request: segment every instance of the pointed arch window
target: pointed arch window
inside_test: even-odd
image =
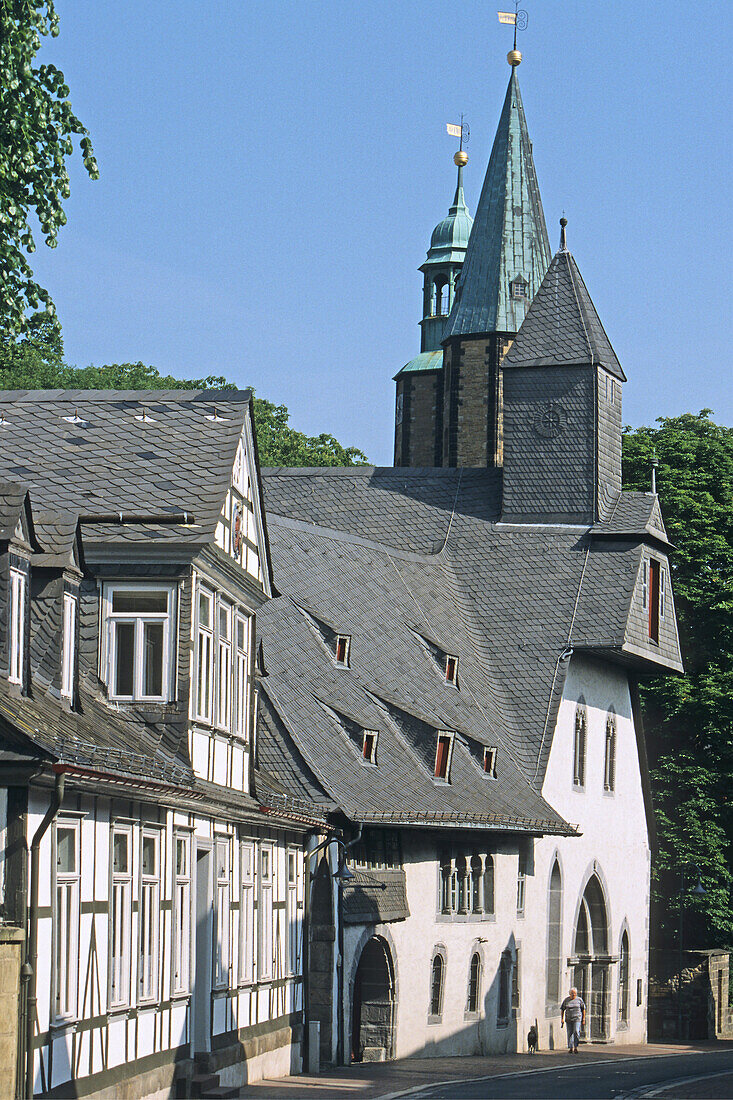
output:
[[[445,971],[445,959],[442,949],[436,949],[433,956],[431,966],[431,974],[429,1022],[440,1022],[442,1015]]]
[[[587,710],[584,702],[579,702],[576,709],[574,728],[573,763],[573,786],[581,790],[585,785],[586,761],[587,725]]]
[[[629,1018],[630,992],[630,953],[628,932],[624,930],[621,940],[619,956],[619,999],[618,1004],[619,1020],[620,1024],[628,1024]]]
[[[556,858],[553,866],[550,880],[548,906],[547,958],[546,981],[546,999],[549,1004],[556,1004],[560,1002],[561,979],[562,933],[562,878],[559,864]]]
[[[616,714],[612,709],[607,716],[606,722],[604,768],[604,788],[606,792],[611,792],[615,791],[616,749]]]
[[[471,958],[469,973],[467,1004],[467,1013],[472,1014],[478,1013],[479,1009],[481,977],[481,960],[478,952],[474,952]]]

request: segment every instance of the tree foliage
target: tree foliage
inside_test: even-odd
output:
[[[44,35],[58,36],[59,26],[53,0],[0,0],[0,331],[14,335],[27,329],[28,310],[37,310],[42,303],[51,319],[55,316],[49,293],[36,283],[26,256],[36,250],[30,219],[35,215],[47,245],[55,247],[59,229],[66,221],[62,203],[71,195],[66,161],[74,152],[74,136],[78,137],[85,169],[94,180],[99,174],[88,132],[72,110],[63,73],[52,64],[32,65]]]
[[[37,314],[30,318],[27,330],[21,338],[0,337],[0,389],[111,389],[124,390],[147,389],[232,389],[236,387],[221,376],[184,380],[162,375],[153,367],[138,362],[79,368],[67,365],[63,358],[63,345],[59,329],[46,315]],[[261,465],[266,466],[344,466],[364,464],[367,457],[355,447],[344,448],[330,433],[310,437],[290,427],[288,408],[255,396],[254,415]]]
[[[657,486],[668,535],[675,548],[671,556],[672,579],[686,675],[650,681],[642,689],[660,845],[655,868],[655,899],[661,926],[669,938],[677,929],[681,870],[687,864],[699,864],[706,897],[685,897],[689,946],[713,946],[733,943],[733,913],[731,907],[731,859],[733,855],[733,806],[730,800],[733,773],[733,429],[714,424],[709,410],[657,420],[658,426],[627,430],[624,440],[624,487],[648,491],[652,454],[658,456]]]

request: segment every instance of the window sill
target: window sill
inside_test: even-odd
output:
[[[461,924],[465,923],[492,922],[496,922],[496,917],[495,913],[469,913],[465,914],[440,912],[436,914],[436,922],[441,923],[457,923]]]
[[[77,1017],[69,1017],[55,1020],[51,1022],[50,1027],[51,1031],[59,1032],[67,1030],[76,1033],[79,1025],[79,1021]]]
[[[427,1023],[429,1026],[438,1025],[442,1024],[442,1015],[432,1015],[428,1014]]]
[[[178,1003],[190,1001],[192,995],[190,991],[179,991],[171,994],[170,999],[172,1003]]]
[[[480,1016],[479,1011],[472,1011],[466,1010],[464,1013],[464,1021],[469,1022],[475,1022],[479,1020]]]
[[[108,1016],[111,1018],[129,1018],[132,1011],[132,1006],[128,1004],[126,1005],[118,1005],[110,1006],[108,1010]]]

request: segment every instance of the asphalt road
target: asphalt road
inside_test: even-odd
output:
[[[733,1050],[719,1052],[645,1057],[608,1061],[586,1057],[581,1053],[576,1060],[569,1059],[562,1067],[507,1074],[489,1078],[468,1079],[430,1086],[410,1093],[409,1100],[621,1100],[628,1097],[639,1097],[690,1078],[710,1076],[710,1091],[706,1093],[704,1082],[697,1082],[693,1095],[724,1099],[730,1096],[730,1076],[733,1072]],[[681,1083],[678,1089],[664,1093],[668,1097],[685,1097],[688,1091]]]

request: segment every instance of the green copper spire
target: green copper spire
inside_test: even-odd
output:
[[[500,332],[516,334],[551,262],[551,254],[522,101],[517,78],[517,62],[510,61],[512,71],[453,306],[442,338]]]
[[[463,169],[469,158],[461,149],[454,158],[458,172],[456,192],[447,216],[440,221],[433,231],[426,259],[419,269],[424,273],[421,353],[432,352],[440,350],[445,322],[453,304],[455,289],[466,252],[473,222],[466,205],[463,188]]]
[[[456,192],[448,214],[435,228],[432,234],[430,246],[425,263],[420,267],[423,271],[430,265],[459,262],[463,263],[473,222],[465,201],[463,185],[463,164],[459,164]]]

